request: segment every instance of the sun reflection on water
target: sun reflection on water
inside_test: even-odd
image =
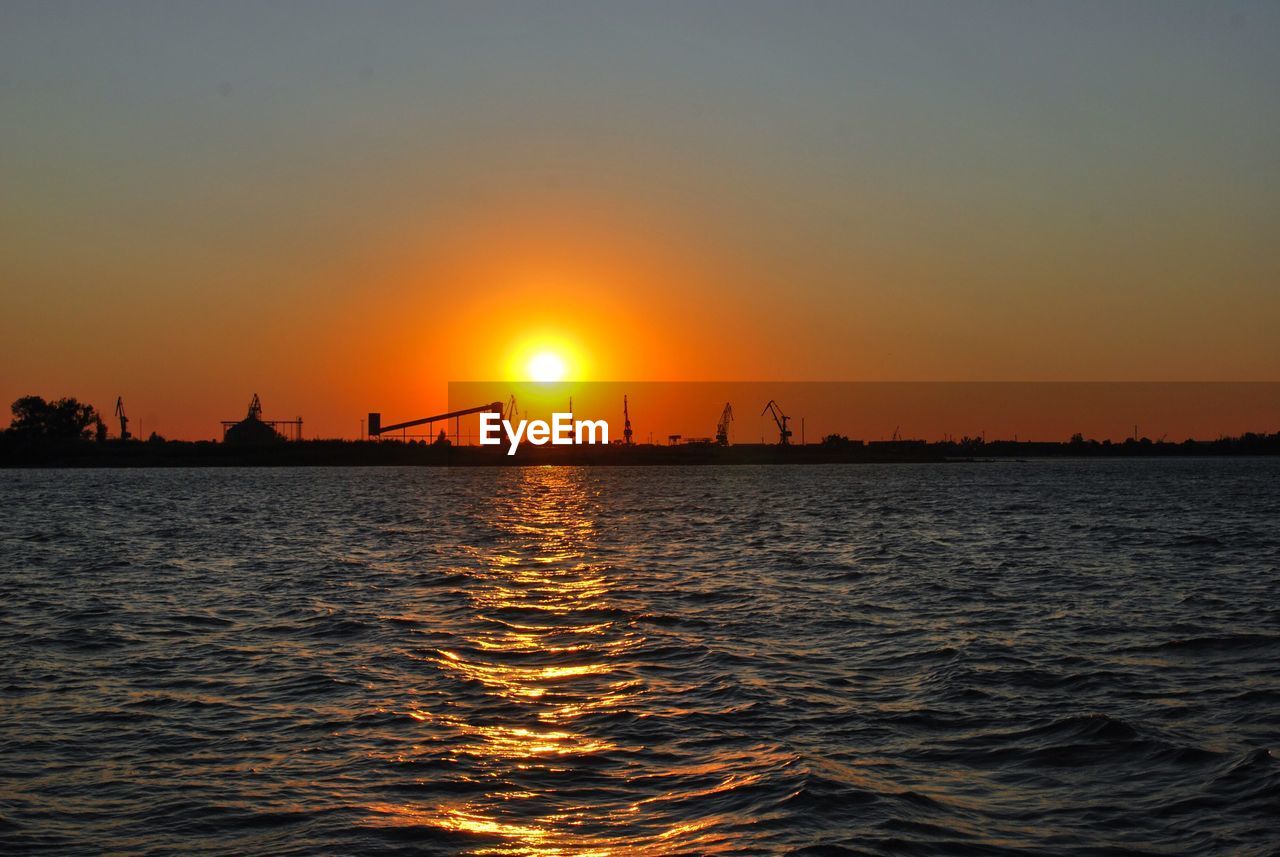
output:
[[[597,530],[583,473],[560,469],[525,469],[516,488],[495,498],[492,522],[498,537],[490,547],[476,551],[482,562],[466,592],[475,619],[453,645],[440,646],[426,658],[463,684],[482,691],[484,704],[434,710],[424,706],[409,713],[414,719],[456,737],[449,753],[472,772],[469,779],[486,785],[484,794],[429,806],[383,804],[371,807],[382,825],[419,825],[478,836],[477,854],[576,856],[669,853],[674,838],[703,852],[718,850],[713,840],[701,841],[700,830],[715,823],[715,818],[669,823],[638,837],[633,824],[648,804],[676,799],[678,794],[626,798],[633,782],[626,756],[643,748],[620,746],[590,720],[610,711],[641,707],[645,686],[629,672],[628,653],[642,642],[638,632],[625,620],[611,593],[610,569],[594,561]],[[606,805],[573,801],[572,777],[578,775],[616,777],[617,801]]]

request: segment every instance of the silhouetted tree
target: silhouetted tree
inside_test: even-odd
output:
[[[23,396],[11,404],[13,418],[8,431],[14,435],[36,439],[63,440],[88,440],[96,436],[100,441],[106,437],[106,426],[93,406],[80,403],[75,398],[64,398],[50,403],[39,396]]]

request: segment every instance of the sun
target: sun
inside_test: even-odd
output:
[[[581,347],[576,339],[557,331],[539,331],[518,342],[506,356],[506,378],[516,382],[530,382],[548,385],[585,381],[590,371],[591,362],[588,353]]]
[[[526,369],[529,378],[536,382],[557,382],[563,380],[566,374],[566,363],[557,353],[543,351],[536,354],[529,359]]]

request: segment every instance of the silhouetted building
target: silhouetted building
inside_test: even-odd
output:
[[[302,427],[302,417],[292,421],[268,421],[262,419],[262,409],[259,396],[255,393],[249,406],[246,417],[240,421],[222,421],[224,443],[235,444],[267,444],[280,442],[291,439],[301,441]],[[282,426],[289,432],[288,437],[278,429]]]

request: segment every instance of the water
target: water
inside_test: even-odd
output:
[[[37,471],[0,473],[0,850],[6,853],[655,855],[660,854],[1271,854],[1280,842],[1280,461],[1230,459],[771,468]]]

